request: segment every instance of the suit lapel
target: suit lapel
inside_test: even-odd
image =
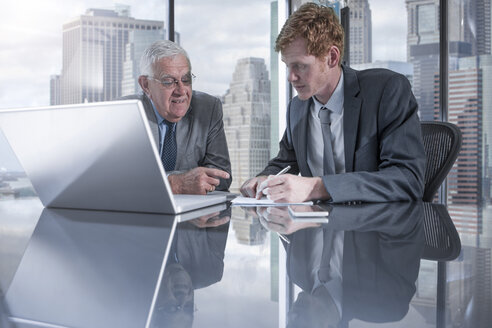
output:
[[[344,124],[344,140],[345,164],[346,172],[352,172],[354,163],[355,151],[358,129],[361,106],[361,100],[357,97],[360,91],[357,76],[355,71],[349,68],[343,66],[344,78]]]
[[[191,136],[191,133],[189,133],[193,128],[193,100],[190,104],[190,107],[184,117],[177,123],[176,128],[177,155],[176,162],[176,168],[180,168],[182,163],[185,159],[185,150],[188,149],[187,145],[189,144],[189,140]],[[189,148],[194,150],[194,147]]]

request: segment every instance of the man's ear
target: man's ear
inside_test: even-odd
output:
[[[150,91],[148,85],[149,82],[146,76],[142,75],[138,77],[138,82],[142,89],[144,93],[148,96],[150,96]]]
[[[327,63],[329,67],[333,67],[338,66],[339,63],[341,59],[340,56],[340,50],[335,46],[331,46],[328,52],[327,59]]]

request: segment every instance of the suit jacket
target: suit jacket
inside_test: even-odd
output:
[[[416,291],[415,283],[419,272],[421,255],[425,244],[423,219],[424,215],[422,202],[397,203],[393,202],[334,208],[330,214],[330,222],[322,227],[300,230],[288,236],[290,244],[283,243],[287,253],[287,272],[290,280],[306,292],[311,294],[314,284],[312,264],[309,260],[314,252],[321,252],[331,242],[325,238],[330,234],[323,234],[324,238],[320,244],[313,244],[315,230],[336,231],[344,231],[343,261],[342,268],[343,290],[341,327],[348,326],[348,322],[354,318],[371,322],[388,322],[401,320],[409,310],[409,304]],[[321,323],[328,312],[318,313]],[[329,265],[322,261],[321,268]]]
[[[176,162],[175,171],[167,173],[181,173],[200,166],[220,169],[229,173],[231,177],[228,179],[221,179],[220,185],[215,189],[220,190],[228,190],[232,180],[231,167],[226,139],[223,124],[223,115],[221,102],[217,98],[198,91],[193,91],[190,107],[184,117],[177,123],[176,128],[177,155]],[[142,101],[156,145],[160,144],[159,135],[159,129],[156,116],[150,99],[144,94],[130,95],[122,98],[125,99],[138,99]]]
[[[217,227],[199,228],[188,222],[181,223],[177,227],[175,235],[173,240],[177,259],[187,272],[190,275],[194,289],[204,288],[221,280],[223,275],[225,250],[230,222],[230,221]],[[231,215],[231,208],[220,213],[220,217]]]
[[[423,193],[425,161],[425,152],[423,146],[417,104],[408,81],[403,75],[384,69],[374,69],[358,71],[342,66],[344,77],[344,120],[343,124],[346,173],[324,176],[323,182],[333,202],[361,201],[366,202],[399,201],[421,199]],[[292,165],[291,173],[309,177],[313,176],[307,162],[307,133],[309,112],[313,99],[302,101],[296,96],[289,104],[287,111],[287,123],[286,130],[279,146],[279,153],[259,175],[274,174],[287,165]]]

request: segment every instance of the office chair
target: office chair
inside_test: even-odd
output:
[[[424,203],[424,223],[425,243],[423,252],[421,258],[427,260],[437,261],[436,321],[436,328],[442,328],[446,327],[446,292],[447,270],[447,262],[455,259],[460,255],[461,249],[461,243],[459,235],[444,204]]]
[[[462,137],[460,129],[455,125],[449,122],[427,121],[422,121],[421,126],[422,136],[427,159],[425,173],[425,183],[423,199],[424,202],[431,202],[440,186],[446,177],[453,165],[458,155],[462,141]]]
[[[425,244],[422,258],[427,260],[442,261],[451,261],[455,259],[459,256],[461,249],[461,244],[459,235],[445,206],[441,204],[424,203],[424,222]]]

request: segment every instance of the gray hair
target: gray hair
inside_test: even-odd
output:
[[[177,55],[182,55],[186,57],[190,71],[191,69],[191,63],[188,56],[187,52],[183,48],[177,44],[171,41],[167,40],[160,40],[151,44],[144,52],[141,58],[140,63],[140,74],[146,76],[153,76],[154,72],[154,66],[160,59],[164,58],[173,57]]]

